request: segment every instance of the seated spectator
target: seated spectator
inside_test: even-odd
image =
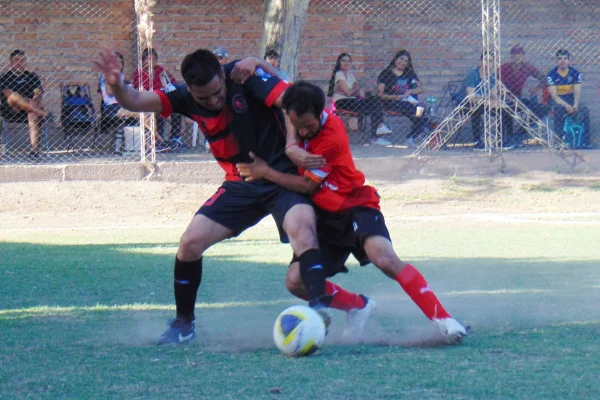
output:
[[[579,121],[584,127],[582,137],[575,140],[570,145],[575,148],[592,148],[589,138],[590,120],[588,108],[580,104],[581,96],[582,78],[580,72],[569,66],[571,55],[566,49],[560,49],[556,53],[557,66],[548,72],[547,77],[548,89],[554,104],[554,130],[557,135],[563,136],[565,133],[563,129],[565,124],[565,120],[568,116],[573,120]]]
[[[227,50],[223,47],[217,47],[213,52],[213,53],[217,58],[219,62],[221,65],[225,65],[229,63],[228,54]]]
[[[112,130],[117,129],[123,126],[135,126],[139,125],[138,118],[139,114],[125,110],[119,105],[112,92],[109,86],[105,84],[104,74],[102,74],[99,80],[98,91],[102,97],[101,108],[101,121],[100,126],[102,132],[108,132]],[[124,70],[124,58],[122,54],[115,52],[120,62],[122,75]],[[126,80],[124,82],[129,85],[132,83]]]
[[[265,60],[274,67],[277,71],[279,78],[285,81],[289,81],[289,78],[287,74],[279,68],[280,62],[280,57],[278,52],[274,50],[269,50],[265,53],[264,57],[264,61]]]
[[[384,110],[388,110],[405,116],[411,120],[412,124],[412,129],[407,137],[406,144],[409,148],[416,147],[415,139],[423,132],[423,118],[417,116],[418,95],[424,93],[424,88],[413,68],[411,57],[409,52],[405,50],[399,50],[391,61],[387,68],[380,73],[377,80],[378,86],[377,92],[383,101],[383,106]]]
[[[491,67],[494,61],[493,54],[486,52],[481,55],[479,65],[469,71],[464,80],[463,85],[466,91],[466,95],[475,94],[471,99],[470,107],[477,107],[476,111],[471,115],[471,120],[473,140],[476,143],[472,150],[485,150],[485,141],[482,135],[482,117],[486,109],[490,108],[496,110],[502,107],[501,103],[497,96],[496,85],[496,78],[495,73],[491,71]],[[479,84],[489,76],[492,92],[488,93],[485,86],[479,87]],[[488,68],[484,68],[483,61],[486,56]],[[509,145],[503,145],[504,149],[509,149]],[[483,99],[483,103],[478,105],[476,104]],[[503,109],[502,113],[506,113]]]
[[[34,73],[26,70],[26,57],[24,51],[16,49],[10,55],[10,70],[0,77],[0,114],[5,121],[9,123],[28,123],[29,127],[30,141],[31,148],[30,157],[35,158],[39,158],[39,141],[41,126],[41,118],[46,117],[47,113],[43,110],[42,101],[43,89],[39,77]]]
[[[545,87],[546,77],[541,71],[531,64],[525,61],[525,48],[520,44],[516,44],[511,48],[510,53],[511,61],[503,64],[500,68],[501,74],[501,81],[509,92],[526,106],[540,119],[544,117],[548,112],[548,107],[533,100],[522,97],[522,93],[525,83],[530,76],[540,81],[538,85],[530,89],[530,95],[532,96],[536,94]],[[515,138],[513,134],[513,118],[511,113],[507,112],[503,114],[503,126],[506,128],[505,132],[509,142],[519,145],[522,141]],[[508,105],[512,105],[509,100]]]
[[[352,65],[352,59],[350,55],[346,53],[342,53],[338,57],[330,79],[328,92],[328,96],[332,96],[334,104],[337,109],[358,113],[362,115],[370,115],[372,130],[369,141],[364,143],[364,145],[376,144],[386,146],[392,143],[378,136],[391,133],[391,131],[383,122],[383,113],[380,99],[375,96],[365,96],[364,90],[360,88],[351,69]]]
[[[133,86],[139,90],[150,90],[150,77],[147,71],[151,68],[153,72],[152,83],[153,90],[158,90],[169,91],[174,90],[174,86],[177,82],[173,76],[161,66],[157,64],[157,52],[152,48],[145,48],[142,53],[142,70],[137,69],[134,73]],[[165,125],[165,119],[159,115],[157,117],[157,130],[158,134],[156,151],[159,152],[188,147],[181,141],[180,137],[182,118],[178,113],[171,116],[171,131],[168,142],[164,140],[163,134]]]

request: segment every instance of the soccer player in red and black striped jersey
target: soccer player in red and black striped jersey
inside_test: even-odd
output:
[[[344,265],[351,253],[362,266],[371,262],[389,277],[397,282],[430,320],[435,323],[449,343],[457,343],[466,333],[465,328],[449,315],[430,288],[426,280],[416,268],[400,260],[394,250],[379,204],[379,196],[374,188],[365,184],[365,177],[354,165],[346,131],[342,121],[337,116],[324,112],[325,98],[323,91],[315,85],[300,81],[288,88],[283,98],[283,105],[288,121],[288,147],[298,146],[309,153],[323,156],[326,162],[323,167],[299,170],[300,175],[288,174],[269,167],[260,157],[253,155],[255,162],[238,164],[238,169],[247,180],[266,179],[296,192],[310,194],[318,210],[318,235],[327,275],[331,276],[338,272],[348,272]],[[327,282],[326,292],[334,297],[330,307],[348,311],[345,335],[351,339],[358,339],[370,314],[374,309],[374,301],[364,296],[357,296]],[[301,298],[307,296],[294,259],[287,275],[286,283],[290,292]]]
[[[257,154],[275,170],[286,174],[297,175],[296,167],[285,154],[285,123],[281,105],[283,94],[289,85],[273,74],[267,73],[271,67],[263,60],[249,59],[239,62],[243,73],[249,71],[249,78],[242,84],[232,80],[237,61],[222,66],[211,51],[201,49],[187,55],[180,66],[185,84],[152,92],[144,92],[125,85],[121,77],[119,61],[112,51],[103,50],[95,63],[121,106],[131,111],[160,113],[165,118],[175,112],[197,121],[209,144],[212,153],[225,172],[225,181],[213,196],[199,209],[181,238],[174,269],[174,287],[177,315],[169,324],[169,328],[160,338],[158,344],[179,343],[192,339],[194,335],[195,302],[202,275],[202,254],[211,246],[227,238],[235,237],[270,213],[275,220],[283,242],[289,241],[295,253],[299,254],[301,277],[313,307],[318,308],[327,306],[332,296],[325,296],[325,275],[316,235],[316,216],[309,197],[264,180],[245,182],[236,167],[236,163],[251,161],[249,153]]]

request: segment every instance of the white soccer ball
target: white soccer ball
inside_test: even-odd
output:
[[[318,312],[307,306],[301,305],[297,305],[288,308],[281,313],[277,318],[274,325],[273,332],[274,341],[278,349],[284,354],[291,357],[297,357],[312,354],[321,347],[325,339],[326,333],[326,328],[324,320]]]

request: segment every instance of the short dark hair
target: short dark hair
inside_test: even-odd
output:
[[[159,59],[158,58],[158,56],[156,50],[152,48],[145,48],[142,52],[141,59],[142,57],[142,62],[143,62],[147,59],[150,54],[153,54],[155,58]]]
[[[482,59],[486,56],[489,56],[493,58],[494,58],[494,53],[489,51],[483,51],[480,56],[480,60],[484,60]]]
[[[10,60],[18,56],[25,56],[25,52],[19,49],[15,49],[14,51],[10,53]]]
[[[269,50],[265,53],[264,57],[265,61],[267,58],[279,58],[279,54],[276,50],[272,49],[270,50]]]
[[[186,55],[181,64],[181,72],[184,80],[188,86],[203,86],[207,84],[218,74],[223,70],[216,56],[211,51],[204,49],[199,49],[194,52]]]
[[[555,56],[557,58],[560,56],[567,56],[568,59],[572,58],[571,57],[571,55],[569,51],[565,49],[560,49],[556,51]]]
[[[299,116],[309,113],[313,115],[317,118],[320,118],[325,106],[325,96],[323,91],[320,87],[305,81],[298,81],[286,89],[282,102],[283,104],[283,109],[288,112],[293,111]]]

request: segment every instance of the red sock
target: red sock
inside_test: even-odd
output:
[[[439,319],[451,317],[428,286],[428,283],[418,270],[408,263],[396,276],[395,279],[409,296],[429,319]]]
[[[327,295],[332,295],[333,297],[330,307],[336,309],[344,311],[348,311],[352,309],[362,308],[366,306],[364,299],[358,295],[345,290],[339,286],[332,283],[326,280],[325,293]],[[298,297],[304,300],[309,301],[308,296]]]
[[[365,307],[365,302],[363,298],[356,294],[349,292],[345,290],[339,286],[334,284],[329,281],[326,281],[325,294],[328,295],[332,295],[333,299],[329,307],[336,309],[344,311],[348,311],[352,309],[362,308]]]

